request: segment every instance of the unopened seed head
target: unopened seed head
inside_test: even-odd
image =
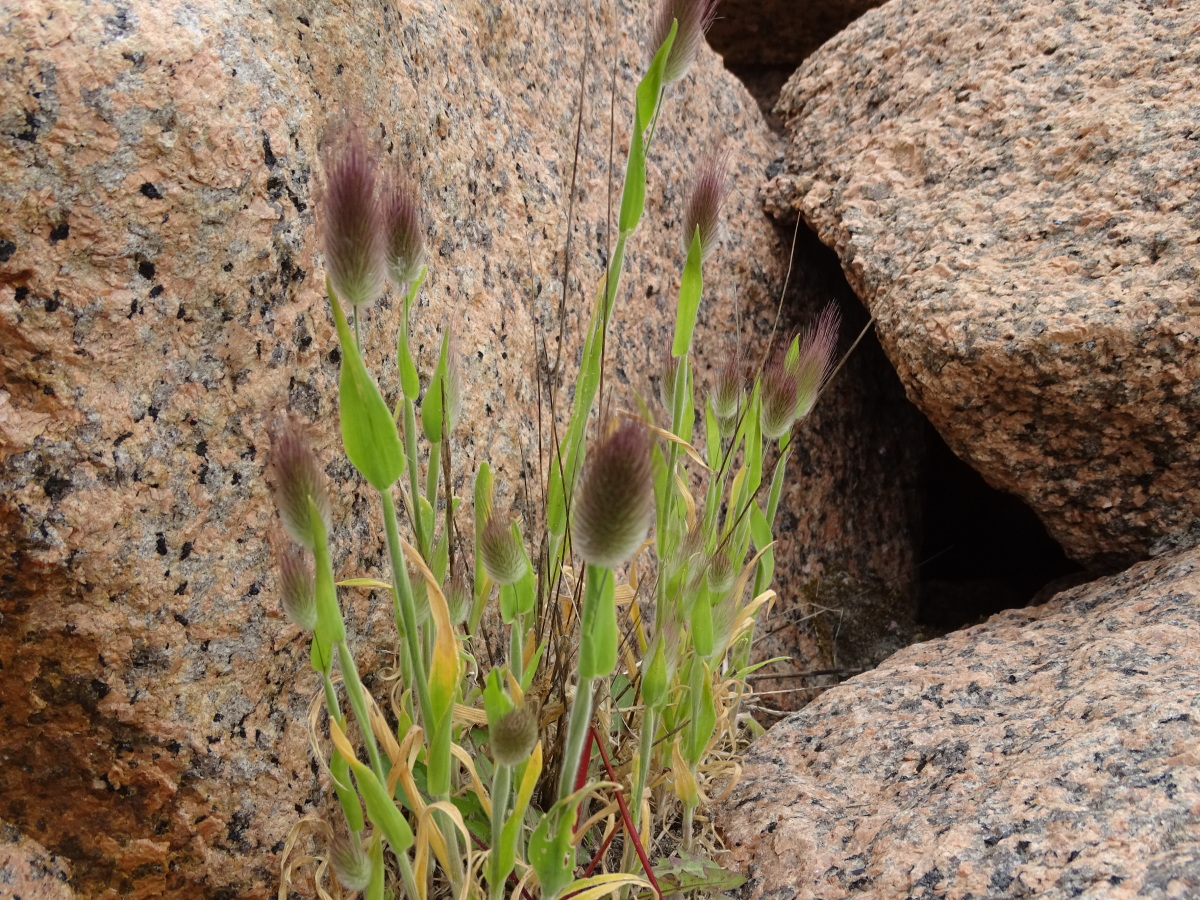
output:
[[[361,127],[351,122],[339,127],[321,152],[325,179],[318,206],[327,268],[332,287],[341,299],[355,307],[372,303],[382,291],[385,272],[383,217],[378,197],[376,168]]]
[[[637,422],[630,421],[622,425],[593,450],[575,503],[572,538],[575,550],[590,564],[614,569],[631,558],[645,538],[654,516],[654,495],[650,456],[650,440],[645,428]]]
[[[467,577],[462,568],[457,568],[446,587],[445,594],[452,622],[459,625],[467,619],[473,600],[472,591]]]
[[[416,185],[397,169],[391,172],[385,185],[383,204],[383,216],[386,238],[386,259],[389,276],[400,290],[405,290],[417,279],[425,259],[425,240],[420,195]]]
[[[493,516],[487,523],[481,536],[480,545],[480,553],[485,570],[491,579],[500,585],[513,585],[527,573],[527,561],[519,535],[511,522],[499,517]]]
[[[272,434],[272,456],[271,467],[274,497],[285,529],[294,540],[310,550],[315,547],[315,533],[310,500],[327,530],[329,526],[330,510],[323,473],[303,431],[298,422],[286,416]]]
[[[289,620],[306,631],[315,629],[317,622],[314,575],[307,553],[294,543],[281,539],[277,544],[277,553],[279,568],[279,586],[281,605]]]
[[[518,765],[530,756],[538,740],[538,724],[536,715],[530,707],[522,706],[511,710],[500,717],[489,731],[489,743],[493,759],[497,764],[509,766]]]
[[[369,886],[371,877],[371,860],[362,844],[361,839],[354,835],[344,835],[339,833],[333,837],[329,844],[329,862],[339,883],[348,891],[363,891]]]
[[[706,576],[708,588],[715,597],[722,597],[732,589],[734,583],[736,572],[726,552],[718,552],[710,561],[707,569]]]

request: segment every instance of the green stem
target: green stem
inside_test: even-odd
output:
[[[418,891],[415,879],[407,853],[396,851],[395,855],[398,861],[401,872],[402,880],[406,894],[408,898],[416,898],[422,896]]]
[[[511,780],[511,767],[496,763],[492,789],[492,817],[491,821],[492,831],[492,855],[489,861],[490,868],[489,887],[489,900],[503,900],[505,883],[509,873],[499,871],[500,861],[498,850],[504,825]]]
[[[428,671],[424,663],[411,584],[409,580],[399,536],[394,500],[390,492],[380,492],[381,496],[390,561],[404,627],[404,637],[410,660],[422,721],[427,729],[433,724],[433,710],[429,694]]]
[[[510,628],[510,667],[518,683],[522,682],[524,676],[523,665],[523,655],[524,614],[517,614]]]
[[[387,774],[383,767],[377,744],[370,721],[364,690],[347,643],[339,640],[338,645],[339,661],[351,706],[363,737],[372,770],[381,783],[386,783]]]
[[[573,792],[575,779],[579,768],[591,715],[592,695],[594,680],[590,679],[581,679],[570,711],[567,735],[562,759],[559,783],[559,799],[563,800]]]
[[[642,805],[641,800],[644,793],[652,760],[655,734],[657,727],[657,715],[655,711],[648,708],[643,711],[642,731],[640,735],[638,765],[635,771],[631,796],[633,807],[631,811],[631,817],[635,827],[640,826],[640,818]]]
[[[418,549],[424,557],[428,556],[420,505],[419,474],[416,437],[417,431],[414,402],[406,397],[404,404],[404,442],[410,485],[412,523]]]
[[[426,499],[432,507],[436,508],[438,482],[440,466],[441,446],[439,442],[430,445],[430,453],[426,475]]]
[[[357,834],[363,830],[364,822],[361,805],[350,776],[348,763],[338,750],[334,749],[330,761],[330,771],[333,779],[335,792],[346,819],[350,831]],[[345,719],[341,713],[335,688],[328,672],[324,671],[321,674],[328,716],[344,731]]]

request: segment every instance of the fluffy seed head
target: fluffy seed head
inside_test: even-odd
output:
[[[511,585],[520,580],[526,573],[527,563],[519,534],[514,524],[499,517],[491,517],[487,523],[481,536],[480,545],[480,553],[485,570],[490,578],[499,585]]]
[[[358,837],[337,834],[331,840],[328,847],[330,864],[339,883],[348,891],[364,891],[370,883],[371,871],[371,864],[369,856]]]
[[[460,624],[467,619],[472,603],[472,590],[465,574],[460,567],[451,578],[445,590],[445,595],[450,612],[451,621],[456,624]]]
[[[699,230],[702,260],[707,260],[715,248],[719,237],[721,223],[720,214],[728,193],[728,171],[729,159],[727,151],[719,150],[707,154],[701,162],[692,188],[683,222],[682,242],[685,254],[690,247],[697,229]]]
[[[661,0],[657,17],[652,30],[650,54],[655,54],[669,34],[673,21],[678,20],[677,33],[665,67],[664,82],[669,84],[680,80],[685,76],[704,42],[704,36],[715,17],[718,0]]]
[[[384,282],[384,229],[382,213],[376,190],[376,171],[362,130],[354,123],[339,128],[322,152],[325,181],[320,204],[323,242],[327,269],[335,291],[344,301],[356,307],[372,303],[382,290]]]
[[[534,711],[526,706],[522,706],[511,710],[500,717],[489,731],[489,743],[493,760],[500,765],[514,766],[519,764],[530,756],[538,740],[538,722]]]
[[[330,508],[324,482],[324,476],[316,457],[298,423],[290,417],[286,417],[272,435],[272,454],[271,469],[274,495],[284,528],[294,540],[310,550],[315,546],[314,522],[311,517],[310,498],[327,530],[330,522]]]
[[[587,562],[602,567],[615,568],[630,559],[644,540],[654,515],[654,501],[649,437],[644,427],[635,422],[625,422],[592,452],[574,507],[573,538],[574,547]]]
[[[710,396],[714,414],[721,420],[733,419],[737,415],[744,391],[741,367],[736,357],[729,354],[717,372],[714,389]]]
[[[710,561],[706,573],[706,579],[709,590],[717,597],[722,597],[731,590],[734,583],[736,572],[726,552],[718,552]]]
[[[803,418],[808,415],[830,375],[837,341],[839,316],[836,308],[831,304],[824,308],[815,325],[802,337],[795,373],[798,397],[797,418]]]
[[[669,345],[664,353],[660,384],[660,397],[667,415],[670,420],[673,411],[675,382],[679,361],[671,352]]]
[[[275,546],[279,568],[279,586],[281,605],[289,620],[306,631],[311,631],[316,627],[317,619],[315,600],[315,582],[313,572],[306,553],[294,543],[280,539]]]
[[[783,359],[778,359],[767,368],[762,377],[762,416],[761,425],[764,436],[772,440],[778,439],[790,430],[795,420],[798,403],[798,387],[796,377],[788,368]]]
[[[386,239],[386,259],[389,276],[400,290],[405,291],[417,277],[425,260],[425,240],[419,191],[414,183],[398,170],[393,170],[386,180],[382,205]]]

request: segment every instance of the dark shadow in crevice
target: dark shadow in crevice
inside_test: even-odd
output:
[[[920,577],[918,589],[918,622],[942,630],[951,630],[978,622],[1004,609],[1017,608],[1048,599],[1054,592],[1089,579],[1088,574],[1065,555],[1061,547],[1052,539],[1033,511],[1017,497],[992,488],[980,475],[953,453],[931,424],[926,423],[926,471]]]

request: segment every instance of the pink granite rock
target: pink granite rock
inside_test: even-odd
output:
[[[23,835],[11,824],[0,821],[0,896],[14,900],[74,900],[75,895],[68,884],[70,869],[61,858],[47,852],[42,846]]]
[[[1190,4],[1050,3],[896,0],[867,13],[806,61],[784,91],[778,111],[787,118],[791,142],[784,172],[771,185],[767,206],[784,219],[798,212],[840,256],[850,281],[878,319],[878,333],[910,396],[956,452],[998,488],[1024,498],[1071,557],[1097,568],[1144,558],[1157,540],[1190,527],[1200,511],[1200,486],[1194,476],[1200,458],[1197,332],[1200,204],[1196,122],[1200,116],[1200,66],[1192,50],[1200,33],[1200,16]]]
[[[939,898],[1196,897],[1200,886],[1200,550],[1191,550],[1137,565],[1125,573],[1059,594],[1042,606],[1002,613],[982,625],[903,650],[877,669],[831,690],[769,732],[750,750],[742,780],[717,819],[736,866],[750,873],[749,898],[799,898]]]
[[[273,518],[263,474],[269,423],[287,407],[313,423],[320,453],[335,458],[337,354],[325,300],[312,211],[318,142],[326,119],[355,104],[382,148],[418,176],[429,207],[430,271],[414,326],[426,364],[436,350],[436,326],[453,321],[466,390],[455,465],[460,489],[485,455],[498,463],[501,497],[515,498],[536,454],[534,357],[556,358],[575,110],[587,31],[595,45],[587,76],[563,364],[568,369],[608,245],[609,90],[616,73],[616,157],[622,159],[633,79],[644,63],[649,7],[595,12],[558,0],[513,5],[425,0],[409,3],[27,0],[0,8],[0,549],[0,815],[68,861],[80,897],[268,897],[277,890],[279,849],[298,816],[325,800],[308,753],[304,719],[315,688],[301,635],[281,618],[265,543]],[[722,247],[709,271],[699,339],[713,355],[770,327],[788,246],[761,211],[755,187],[780,150],[740,87],[707,51],[682,89],[673,90],[654,143],[646,229],[629,251],[623,319],[609,333],[614,400],[629,405],[634,389],[650,395],[669,330],[681,259],[676,226],[695,159],[723,139],[734,152],[734,185]],[[381,530],[370,525],[374,502],[345,463],[332,464],[339,575],[364,574],[381,558]],[[367,669],[392,633],[380,603],[360,596],[347,614]],[[395,301],[372,308],[365,331],[369,362],[379,371],[394,365]]]

